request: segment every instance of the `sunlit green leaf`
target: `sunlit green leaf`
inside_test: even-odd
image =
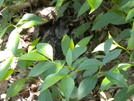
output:
[[[62,5],[64,1],[65,0],[57,0],[56,7],[56,11],[59,11],[59,9]]]
[[[116,49],[118,50],[112,50],[114,51],[110,52],[107,54],[106,55],[103,60],[103,63],[107,63],[111,61],[119,56],[121,52],[121,49]]]
[[[28,79],[20,79],[16,81],[8,88],[7,93],[6,99],[14,96],[17,95],[24,85],[27,80]]]
[[[102,91],[107,90],[113,85],[115,84],[111,82],[105,77],[102,81],[100,89]]]
[[[38,52],[41,54],[42,54],[48,58],[52,60],[53,60],[53,49],[51,45],[47,43],[38,43],[36,47]]]
[[[91,8],[90,12],[92,12],[98,8],[101,4],[103,0],[87,0]]]
[[[74,88],[74,80],[70,77],[66,77],[62,79],[60,83],[60,88],[66,98],[67,101],[69,101],[70,96]]]
[[[103,73],[108,79],[108,80],[115,84],[123,86],[128,87],[128,86],[122,75],[109,71]]]
[[[8,27],[3,28],[5,29],[1,29],[0,34],[0,40],[2,38],[6,31],[7,31]]]
[[[89,94],[94,88],[97,82],[97,76],[95,75],[93,76],[91,76],[86,78],[81,81],[79,86],[78,89],[78,98],[79,100]]]
[[[7,46],[9,50],[11,50],[13,52],[14,56],[17,52],[18,47],[20,39],[20,32],[23,30],[19,28],[17,28],[13,30],[9,36],[8,41],[8,46]]]
[[[47,89],[42,92],[40,94],[38,98],[38,101],[53,101],[51,93],[49,90],[50,89]]]
[[[131,9],[128,13],[126,19],[127,20],[129,20],[134,17],[133,13],[134,15],[134,9]]]
[[[54,65],[56,65],[50,62],[41,62],[39,63],[33,67],[28,76],[29,77],[34,77],[39,75],[47,70],[51,68],[54,68]]]
[[[4,61],[0,63],[0,81],[1,81],[3,77],[4,77],[8,70],[12,62],[13,58],[14,57],[11,57],[9,58]]]
[[[31,60],[35,61],[42,60],[48,60],[46,58],[38,53],[28,53],[23,55],[18,59],[21,60]]]

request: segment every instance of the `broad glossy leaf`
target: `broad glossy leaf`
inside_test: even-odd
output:
[[[106,41],[105,40],[104,49],[105,54],[108,54],[112,45],[113,41],[113,39],[111,38]]]
[[[118,25],[126,23],[125,22],[125,18],[122,16],[116,13],[109,12],[105,14],[94,24],[94,27],[93,25],[92,30],[96,30],[101,28],[111,23],[115,25]]]
[[[53,101],[51,93],[49,90],[50,89],[47,89],[43,91],[43,93],[42,91],[38,97],[38,101]]]
[[[131,32],[130,37],[128,41],[128,47],[126,48],[130,49],[134,48],[134,30],[132,30],[131,29],[130,34]]]
[[[62,37],[62,42],[61,42],[63,54],[66,56],[67,52],[70,47],[70,43],[69,45],[70,41],[70,39],[68,35],[64,35],[63,39]]]
[[[80,9],[78,13],[78,18],[80,16],[90,9],[90,6],[86,0],[80,8]]]
[[[104,65],[103,63],[98,60],[94,59],[88,59],[86,60],[79,65],[78,69],[81,70],[87,70],[91,68],[93,68]]]
[[[88,95],[94,88],[97,82],[97,76],[95,75],[93,76],[91,76],[86,78],[81,81],[79,86],[78,89],[78,100],[79,100],[84,97]]]
[[[73,61],[72,51],[69,49],[66,55],[66,61],[69,66],[71,66]]]
[[[69,101],[70,96],[74,88],[74,80],[70,77],[66,77],[62,79],[60,83],[60,88],[64,95],[67,101]]]
[[[123,86],[128,87],[128,86],[122,75],[115,73],[111,71],[108,71],[103,73],[108,79],[108,80],[115,84]]]
[[[23,29],[17,28],[13,30],[9,36],[8,40],[8,44],[7,48],[12,51],[15,56],[17,53],[18,46],[20,41],[20,35],[19,35],[22,30]]]
[[[77,43],[75,47],[82,47],[86,46],[89,42],[91,40],[92,36],[88,36],[90,37],[87,37],[81,40]]]
[[[54,64],[50,62],[41,62],[39,63],[33,67],[28,76],[29,77],[34,77],[39,75],[47,70],[51,68],[54,68],[55,64]]]
[[[115,84],[111,82],[105,77],[102,82],[101,85],[100,90],[102,91],[107,90],[113,85]]]
[[[18,59],[21,60],[30,60],[34,61],[47,60],[46,58],[38,53],[28,53],[23,55]]]
[[[54,73],[56,74],[51,74],[47,76],[43,84],[42,83],[42,87],[41,92],[47,89],[56,83],[64,77],[63,75],[58,74]],[[40,90],[40,87],[39,88]]]
[[[79,26],[76,31],[75,33],[75,37],[76,37],[83,34],[87,31],[91,24],[92,23],[88,22],[86,23],[85,23]]]
[[[92,12],[98,8],[101,4],[103,0],[87,0],[91,8],[90,12],[92,13]]]
[[[119,56],[121,52],[121,49],[116,49],[118,50],[112,50],[114,51],[110,52],[107,54],[106,55],[103,60],[103,64],[104,62],[105,64],[113,60]]]
[[[6,99],[7,99],[16,95],[19,93],[19,90],[20,92],[22,88],[27,80],[28,79],[20,79],[16,81],[8,88],[7,93]]]
[[[0,82],[2,79],[5,75],[9,69],[11,64],[13,60],[13,57],[11,57],[9,58],[4,61],[0,63]]]
[[[85,51],[86,53],[87,48],[88,47],[76,47],[72,52],[73,57],[73,61],[79,58],[81,54],[82,55]]]
[[[70,50],[73,50],[74,48],[74,43],[72,39],[70,41]]]
[[[38,43],[36,47],[38,52],[41,54],[42,54],[48,58],[52,60],[53,60],[53,49],[51,45],[47,43]]]
[[[125,87],[118,92],[115,96],[114,99],[115,97],[114,101],[127,101],[127,99],[129,99],[134,93],[134,85],[130,85],[127,89],[127,87]]]

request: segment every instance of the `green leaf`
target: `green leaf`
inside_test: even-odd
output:
[[[130,38],[131,30],[129,29],[125,29],[117,36],[116,40],[123,40],[129,38]]]
[[[1,81],[4,81],[5,80],[13,74],[16,70],[9,69],[4,76]]]
[[[64,37],[62,39],[62,44],[61,42],[62,47],[62,51],[65,56],[66,56],[67,52],[70,47],[70,43],[69,45],[70,41],[70,39],[68,35],[64,35]]]
[[[66,55],[66,61],[69,66],[71,66],[73,61],[72,53],[73,52],[69,49]]]
[[[78,69],[81,70],[86,70],[92,68],[93,68],[104,65],[103,63],[98,60],[94,59],[88,59],[86,60],[79,65]]]
[[[79,13],[78,11],[78,16],[77,17],[81,16],[83,14],[90,9],[90,6],[86,0],[80,8]]]
[[[129,20],[134,17],[133,13],[134,15],[134,9],[131,9],[128,13],[126,19],[126,21]]]
[[[87,57],[83,57],[79,59],[78,59],[73,63],[73,67],[77,68],[81,63],[82,62],[88,59]]]
[[[79,56],[83,54],[85,51],[86,53],[87,47],[76,47],[73,51],[72,49],[73,61],[79,58]]]
[[[92,30],[96,30],[101,28],[111,23],[111,24],[118,25],[126,23],[125,22],[125,18],[122,16],[116,13],[109,12],[105,14],[94,24],[94,27],[93,25]]]
[[[49,90],[50,89],[47,89],[42,92],[40,94],[38,98],[38,101],[53,101],[51,93]]]
[[[0,63],[0,81],[1,81],[8,71],[13,60],[13,57],[11,57],[9,58],[4,61]]]
[[[97,72],[99,68],[97,67],[93,67],[95,68],[91,68],[87,70],[83,73],[83,77],[86,78],[84,77],[90,76]]]
[[[17,51],[20,40],[20,36],[19,33],[23,30],[19,28],[17,28],[13,30],[9,36],[8,41],[8,46],[7,46],[9,50],[11,50],[15,56],[17,53]]]
[[[113,42],[113,39],[112,38],[108,39],[106,42],[105,40],[104,49],[105,54],[108,54],[110,50],[111,46]]]
[[[24,22],[33,21],[38,22],[38,24],[40,24],[44,23],[44,22],[41,18],[34,14],[26,13],[28,14],[25,14],[17,24],[18,25],[26,23]]]
[[[115,50],[111,52],[110,52],[107,54],[106,55],[103,60],[104,65],[105,64],[113,60],[119,56],[121,52],[121,49],[116,49],[118,50]]]
[[[47,43],[38,43],[36,47],[38,52],[41,54],[42,54],[48,58],[52,60],[53,60],[53,49],[51,45]]]
[[[108,80],[115,84],[123,86],[128,87],[128,86],[122,75],[109,71],[103,73],[108,79]]]
[[[0,39],[1,39],[9,27],[5,27],[4,29],[1,29],[0,34]]]
[[[70,41],[70,49],[73,50],[74,48],[74,43],[72,39]]]
[[[81,5],[80,1],[76,1],[78,0],[74,1],[73,6],[75,10],[75,13],[78,13],[79,9],[80,11]]]
[[[57,0],[56,7],[56,11],[59,11],[59,9],[63,3],[65,1],[63,0]]]
[[[38,38],[31,43],[33,44],[30,44],[28,48],[28,52],[30,52],[34,49],[38,42],[39,42],[40,38]]]
[[[91,8],[90,12],[92,13],[92,12],[98,8],[101,4],[103,0],[87,0]]]
[[[130,34],[131,32],[130,37],[128,41],[128,47],[126,48],[131,49],[134,47],[134,33],[133,35],[134,31],[133,29],[132,31],[131,29]]]
[[[69,101],[70,96],[74,88],[74,80],[70,77],[66,77],[62,79],[60,84],[60,88],[64,95],[66,99],[66,101]]]
[[[56,18],[57,19],[61,17],[62,16],[63,16],[64,11],[65,11],[70,3],[71,2],[68,2],[66,3],[60,7],[58,14]]]
[[[53,85],[63,78],[65,76],[63,76],[59,74],[51,74],[47,76],[42,86],[41,92],[47,89],[51,86]],[[40,90],[40,87],[39,88]]]
[[[127,99],[129,99],[132,95],[133,93],[134,95],[134,85],[131,86],[127,87],[129,88],[125,87],[118,92],[115,96],[114,99],[115,97],[114,101],[127,101]]]
[[[75,33],[75,37],[79,37],[77,36],[84,34],[89,28],[91,24],[92,23],[89,22],[85,23],[79,26],[76,31]]]
[[[107,90],[113,85],[115,84],[111,82],[105,77],[102,82],[101,85],[100,90],[102,91]]]
[[[4,0],[0,0],[0,8],[4,2]]]
[[[87,45],[91,39],[93,35],[88,37],[87,37],[81,40],[77,43],[75,47],[83,47]]]
[[[47,60],[46,58],[38,53],[28,53],[23,55],[18,59],[21,60],[30,60],[34,61]]]
[[[79,100],[89,94],[94,88],[97,82],[97,76],[95,75],[93,76],[91,76],[86,78],[81,81],[79,86],[78,89],[78,100]]]
[[[28,79],[20,79],[16,81],[8,88],[7,93],[6,99],[7,99],[16,95],[19,93],[19,90],[20,92],[22,88],[27,80]]]
[[[39,75],[49,69],[54,67],[56,65],[50,62],[41,62],[39,63],[33,67],[28,76],[29,77],[34,77]]]

